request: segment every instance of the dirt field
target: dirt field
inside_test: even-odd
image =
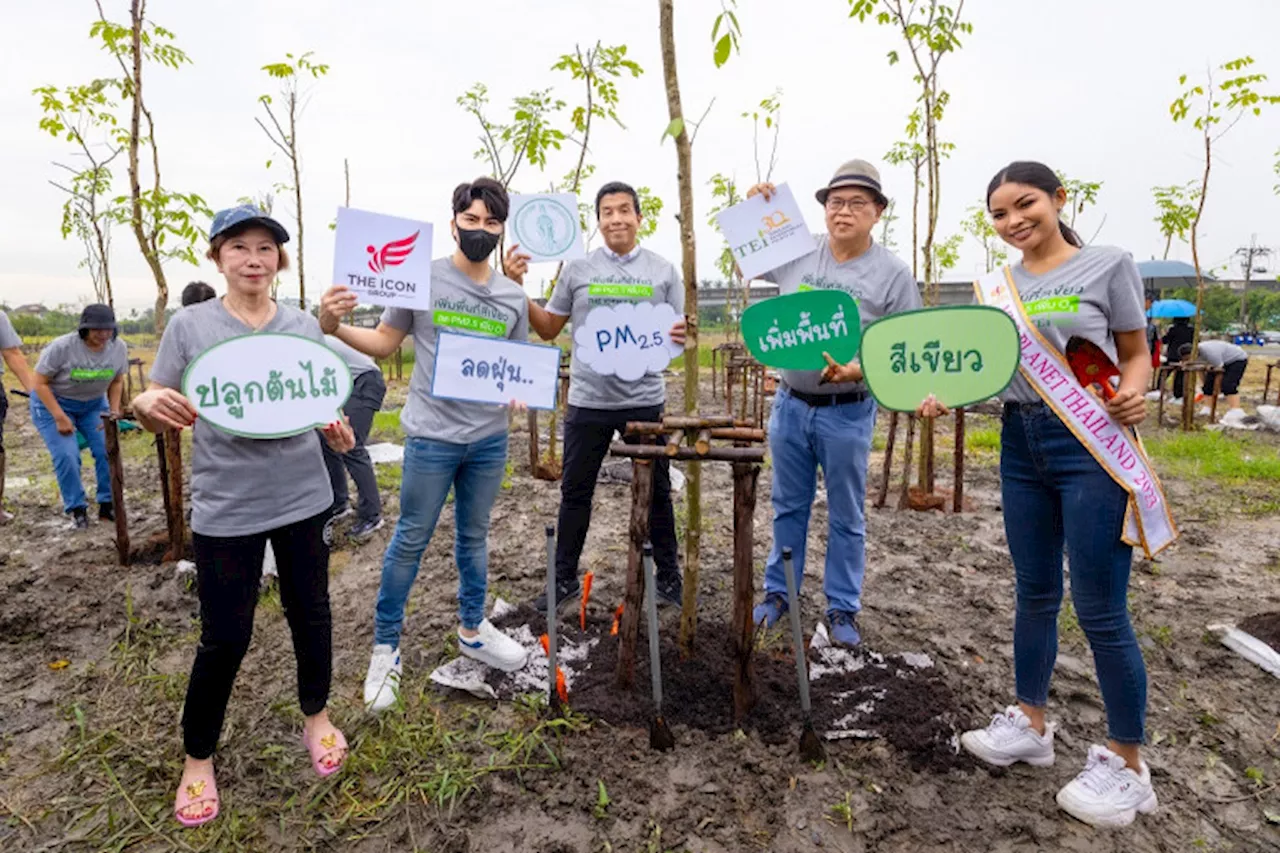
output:
[[[1050,715],[1060,722],[1057,766],[993,771],[964,758],[921,760],[929,750],[906,734],[829,743],[826,764],[809,766],[798,757],[799,713],[776,696],[792,696],[782,639],[760,650],[770,716],[741,731],[723,723],[728,708],[704,698],[724,695],[731,550],[730,478],[726,466],[706,466],[699,658],[687,671],[666,658],[677,747],[667,754],[648,750],[646,688],[610,712],[601,687],[565,720],[545,721],[536,701],[496,704],[438,693],[426,679],[432,667],[454,656],[453,514],[446,509],[414,589],[405,631],[405,707],[375,719],[364,715],[361,698],[381,556],[392,526],[364,546],[341,545],[332,562],[335,686],[331,708],[354,746],[345,771],[317,781],[301,745],[291,649],[276,592],[264,592],[254,640],[232,699],[217,763],[223,815],[200,831],[182,831],[170,815],[182,759],[178,720],[198,630],[195,591],[146,544],[164,525],[151,437],[126,435],[127,504],[139,559],[129,569],[116,566],[111,527],[73,536],[60,514],[50,463],[21,401],[14,397],[7,428],[9,504],[19,515],[0,538],[0,851],[291,850],[587,853],[591,851],[1091,851],[1280,850],[1280,681],[1217,644],[1205,626],[1280,610],[1280,440],[1266,435],[1147,433],[1184,536],[1158,563],[1136,563],[1129,598],[1149,670],[1149,761],[1162,807],[1125,832],[1099,832],[1067,818],[1053,803],[1056,790],[1082,768],[1088,745],[1105,737],[1105,721],[1089,651],[1069,605],[1064,608]],[[925,652],[936,672],[915,707],[896,710],[894,719],[946,717],[976,727],[1011,700],[1013,580],[1000,514],[995,417],[970,417],[969,512],[960,515],[871,510],[863,630],[867,648],[882,653]],[[494,512],[490,562],[491,593],[518,603],[530,600],[544,583],[543,526],[555,520],[559,486],[529,477],[528,440],[521,426],[512,434],[511,475]],[[628,493],[626,485],[601,485],[583,564],[596,575],[591,619],[606,622],[623,594]],[[813,514],[803,600],[808,631],[820,613],[826,510],[821,496]],[[760,478],[755,557],[759,573],[769,548],[769,466]],[[398,466],[379,466],[389,520],[397,513]],[[939,429],[941,485],[950,486],[949,421]],[[380,425],[381,438],[396,439],[393,415]],[[666,613],[663,632],[675,638],[677,613]],[[404,397],[403,383],[394,383],[387,409]],[[871,470],[878,472],[885,416]],[[714,411],[707,383],[703,410]]]

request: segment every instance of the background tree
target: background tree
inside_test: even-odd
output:
[[[1221,64],[1216,71],[1228,77],[1215,84],[1215,69],[1207,69],[1205,82],[1188,87],[1170,106],[1171,119],[1176,123],[1189,119],[1202,138],[1204,165],[1195,214],[1190,225],[1190,242],[1197,279],[1196,299],[1197,315],[1195,319],[1191,358],[1197,357],[1202,323],[1202,312],[1206,287],[1198,252],[1198,229],[1203,216],[1213,161],[1213,147],[1246,115],[1260,116],[1263,105],[1280,103],[1280,96],[1260,93],[1255,87],[1267,81],[1267,75],[1246,70],[1254,64],[1253,58],[1246,56]],[[1179,86],[1187,86],[1188,76],[1181,75]]]
[[[1086,207],[1096,205],[1098,195],[1103,185],[1102,182],[1092,182],[1071,178],[1062,172],[1057,172],[1058,177],[1067,193],[1067,207],[1069,212],[1066,223],[1075,230],[1077,216],[1083,212]]]
[[[894,225],[900,217],[896,213],[896,201],[891,199],[881,218],[881,229],[880,242],[883,247],[891,251],[896,250],[897,242],[893,234]]]
[[[972,25],[962,20],[964,0],[953,8],[940,0],[849,0],[851,17],[864,21],[874,13],[876,22],[881,25],[893,26],[901,32],[916,70],[914,78],[920,87],[920,106],[909,122],[908,137],[915,140],[923,129],[925,158],[927,214],[923,252],[926,303],[932,305],[937,301],[937,272],[933,266],[935,240],[940,200],[940,162],[944,154],[937,128],[951,96],[939,86],[938,70],[943,58],[961,47],[960,35],[972,33]],[[900,59],[898,51],[890,51],[888,57],[891,66]]]
[[[163,266],[164,260],[179,259],[198,266],[195,244],[205,235],[195,224],[195,217],[208,217],[213,214],[200,196],[170,191],[163,186],[154,117],[145,100],[143,72],[148,62],[175,69],[191,61],[173,42],[174,33],[146,19],[145,0],[130,0],[130,24],[126,26],[107,21],[101,0],[95,0],[100,19],[91,26],[90,35],[116,60],[121,72],[121,79],[109,81],[131,105],[128,128],[118,127],[113,141],[127,152],[130,193],[114,200],[118,210],[127,204],[127,212],[119,215],[129,223],[156,283],[157,293],[153,315],[157,334],[162,333],[167,317],[168,285]],[[141,154],[144,148],[150,148],[150,186],[143,190]]]
[[[984,268],[989,273],[1007,260],[1008,254],[991,222],[985,205],[970,205],[966,212],[966,218],[962,220],[961,227],[967,234],[982,246],[984,255]]]
[[[1157,215],[1154,219],[1166,241],[1162,258],[1167,260],[1174,239],[1185,243],[1198,209],[1199,189],[1195,180],[1185,184],[1151,188],[1157,209]]]
[[[112,202],[111,188],[113,176],[109,166],[122,152],[122,147],[112,141],[111,134],[118,126],[114,111],[118,105],[108,96],[113,88],[111,81],[99,80],[87,85],[67,87],[61,91],[50,85],[33,90],[40,99],[43,115],[38,126],[54,137],[65,140],[74,146],[74,156],[83,160],[84,165],[79,167],[53,161],[55,166],[71,176],[63,182],[49,182],[68,196],[63,206],[61,232],[64,240],[75,234],[84,247],[85,255],[79,265],[89,272],[96,302],[114,306],[110,269],[110,233],[112,224],[121,215]]]
[[[298,56],[287,52],[285,62],[267,64],[262,69],[273,79],[281,81],[281,114],[277,115],[273,98],[269,93],[258,96],[271,126],[258,117],[255,121],[270,141],[286,158],[292,174],[292,184],[282,183],[275,186],[277,192],[293,191],[297,229],[297,262],[300,308],[306,309],[304,230],[301,176],[301,159],[297,135],[299,118],[309,98],[301,87],[307,76],[314,80],[326,74],[331,66],[311,60],[312,52],[308,51]],[[268,158],[266,165],[269,170],[274,160]]]
[[[510,187],[521,166],[526,162],[545,169],[551,149],[560,150],[566,134],[552,123],[567,104],[553,96],[553,88],[533,90],[527,94],[513,99],[510,107],[511,117],[507,123],[496,122],[488,118],[489,97],[487,85],[476,83],[455,101],[464,111],[475,118],[481,129],[479,137],[481,146],[474,154],[475,158],[488,163],[491,176],[506,188]]]

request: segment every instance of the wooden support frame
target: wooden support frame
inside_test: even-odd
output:
[[[118,417],[110,413],[102,414],[103,427],[110,473],[110,480],[116,532],[116,544],[120,566],[129,566],[131,546],[128,530],[127,512],[124,496],[124,476],[119,437]]]
[[[733,687],[735,722],[740,724],[756,703],[756,686],[754,656],[755,632],[756,626],[752,617],[754,598],[754,570],[753,557],[754,535],[754,518],[760,465],[753,463],[734,463],[732,467],[734,488],[733,569],[733,607],[731,643],[733,666]]]
[[[165,502],[169,536],[169,545],[163,558],[166,561],[175,561],[183,558],[185,553],[186,531],[183,492],[183,469],[180,431],[173,429],[165,429],[161,443],[164,465],[162,469],[162,477],[167,498]]]
[[[634,685],[636,650],[641,609],[643,604],[644,588],[642,572],[643,546],[649,535],[649,520],[652,501],[654,465],[651,459],[633,458],[631,492],[632,502],[629,529],[630,537],[623,613],[620,623],[618,657],[616,680],[619,688],[628,690]]]

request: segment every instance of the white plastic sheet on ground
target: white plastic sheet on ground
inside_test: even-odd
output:
[[[404,446],[391,443],[378,443],[365,446],[373,464],[389,464],[402,462],[404,457]]]
[[[1247,633],[1227,624],[1215,624],[1207,626],[1209,631],[1218,635],[1221,643],[1247,660],[1280,678],[1280,653],[1269,645]]]

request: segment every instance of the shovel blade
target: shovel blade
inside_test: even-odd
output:
[[[651,722],[649,732],[650,748],[659,751],[668,751],[674,748],[675,744],[674,738],[664,719],[657,715]]]
[[[812,763],[819,763],[826,760],[825,750],[810,721],[806,721],[800,741],[800,754],[803,760]]]

